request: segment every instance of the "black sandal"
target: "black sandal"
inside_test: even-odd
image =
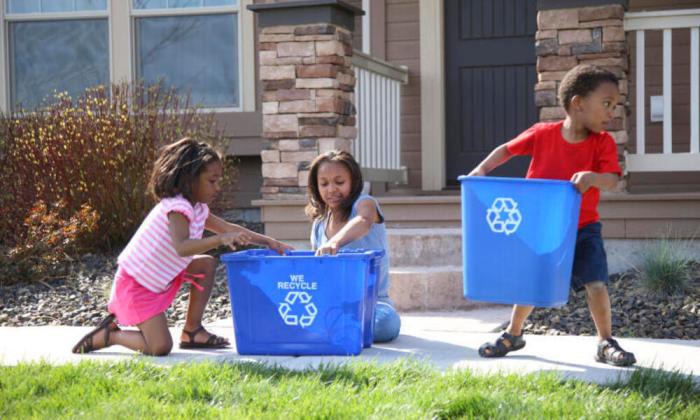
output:
[[[99,332],[103,330],[105,331],[105,346],[101,347],[103,348],[108,346],[110,333],[113,331],[120,330],[115,321],[116,317],[114,314],[110,314],[100,322],[99,325],[83,337],[72,349],[72,353],[81,354],[89,353],[96,350],[93,341],[94,336]]]
[[[215,335],[216,334],[209,333],[210,335],[206,342],[195,342],[195,336],[201,331],[205,331],[205,327],[201,326],[200,327],[191,332],[183,329],[183,333],[187,334],[189,338],[188,342],[182,341],[178,344],[181,349],[192,349],[197,348],[214,349],[218,349],[225,348],[230,346],[230,344],[226,338]]]
[[[483,344],[478,350],[479,355],[486,358],[495,357],[502,357],[512,351],[516,351],[522,349],[526,344],[522,334],[517,336],[516,336],[504,331],[498,339],[494,343],[488,342]],[[506,340],[510,343],[506,346]]]
[[[594,359],[598,362],[620,367],[630,366],[636,363],[636,359],[633,353],[628,352],[621,348],[617,341],[611,338],[601,341],[598,345],[597,352]]]

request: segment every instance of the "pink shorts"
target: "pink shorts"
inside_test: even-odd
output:
[[[185,282],[189,282],[202,291],[201,287],[185,276],[193,276],[184,270],[172,280],[167,290],[161,293],[152,292],[143,286],[133,277],[126,272],[123,268],[119,267],[115,276],[108,308],[109,312],[116,315],[119,325],[138,325],[166,311],[174,300],[181,285]]]

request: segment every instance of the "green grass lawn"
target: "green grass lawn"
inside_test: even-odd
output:
[[[417,362],[398,362],[387,365],[355,363],[340,367],[329,367],[301,372],[252,364],[215,363],[181,364],[170,367],[160,367],[144,361],[113,363],[85,362],[76,365],[52,366],[45,364],[28,364],[11,367],[0,367],[0,418],[150,418],[424,418],[484,417],[489,418],[679,418],[700,419],[700,387],[687,376],[653,370],[638,369],[628,383],[603,386],[574,381],[564,381],[551,374],[522,376],[514,375],[474,375],[466,371],[449,371],[444,373]]]

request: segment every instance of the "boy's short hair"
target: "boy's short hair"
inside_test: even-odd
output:
[[[558,98],[564,109],[568,111],[571,100],[574,96],[579,96],[584,97],[596,89],[603,83],[609,82],[618,85],[618,78],[611,71],[592,65],[581,64],[575,67],[566,73],[560,84],[558,92]]]

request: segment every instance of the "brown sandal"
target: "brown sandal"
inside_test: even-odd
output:
[[[114,314],[110,314],[101,321],[99,325],[87,334],[72,348],[72,352],[76,354],[82,354],[89,353],[96,350],[94,346],[93,339],[96,334],[103,330],[105,331],[105,348],[109,342],[109,336],[112,331],[120,330],[115,321],[116,318]]]
[[[209,333],[210,335],[206,342],[196,342],[195,337],[198,333],[206,329],[202,326],[201,326],[193,331],[187,331],[183,329],[183,333],[187,334],[189,338],[188,342],[182,341],[178,344],[181,349],[192,349],[197,348],[214,349],[218,349],[225,348],[230,346],[230,344],[226,338],[215,335],[216,334]]]
[[[498,357],[502,357],[506,355],[510,352],[519,350],[525,347],[526,342],[523,338],[523,334],[516,336],[504,331],[495,342],[488,342],[483,344],[478,350],[479,356],[487,358]],[[506,346],[506,339],[508,343]]]
[[[623,350],[617,341],[611,338],[601,341],[598,345],[597,352],[594,359],[598,362],[620,367],[625,367],[634,365],[636,363],[636,359],[633,353]]]

